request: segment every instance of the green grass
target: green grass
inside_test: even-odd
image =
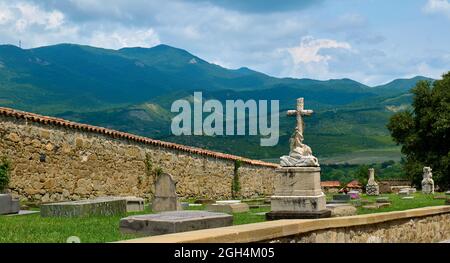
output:
[[[425,195],[418,192],[413,195],[414,199],[407,200],[401,199],[401,197],[395,194],[386,194],[378,196],[379,197],[387,196],[391,202],[391,206],[377,209],[367,209],[360,207],[357,208],[357,213],[362,214],[377,213],[382,212],[399,211],[423,207],[445,205],[445,200],[441,199],[433,199],[433,195]],[[378,197],[362,195],[362,199],[366,199],[376,201],[374,200]],[[434,196],[444,195],[444,193],[436,193]]]
[[[33,243],[65,243],[68,237],[73,236],[79,237],[82,243],[96,243],[109,242],[140,237],[137,235],[125,235],[120,233],[118,225],[122,216],[104,217],[76,218],[43,218],[38,214],[14,216],[0,216],[0,243],[10,242]],[[413,200],[404,200],[400,197],[394,194],[380,195],[383,196],[388,196],[392,203],[390,207],[371,210],[358,207],[357,214],[363,214],[394,211],[430,206],[444,205],[445,200],[434,200],[433,196],[416,193]],[[265,215],[257,213],[269,212],[271,208],[252,208],[249,212],[233,214],[234,219],[233,224],[237,225],[261,222],[265,222]],[[189,207],[189,210],[204,210],[206,206],[196,206],[194,207]],[[129,213],[128,215],[151,213],[150,209],[146,209],[146,211],[138,213]],[[363,194],[362,199],[367,199],[375,201],[376,197],[370,197]],[[331,195],[326,198],[331,198]]]

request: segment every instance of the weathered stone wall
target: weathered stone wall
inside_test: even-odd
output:
[[[159,168],[163,171],[172,174],[177,183],[177,191],[180,197],[231,198],[231,184],[234,172],[234,160],[230,158],[221,158],[222,154],[215,156],[209,152],[209,156],[150,144],[123,138],[115,138],[114,133],[105,134],[93,131],[87,131],[73,128],[77,125],[65,125],[45,123],[45,120],[31,121],[25,117],[0,115],[0,156],[6,156],[12,162],[12,173],[10,187],[12,193],[26,200],[44,202],[66,200],[75,200],[107,195],[132,195],[148,198],[152,197],[154,184],[155,170]],[[269,195],[273,192],[274,167],[268,165],[256,165],[245,161],[239,169],[242,196],[247,198],[252,196]]]
[[[450,239],[450,213],[443,214],[395,220],[381,223],[339,228],[332,228],[323,230],[319,230],[281,238],[269,241],[273,243],[329,243],[408,243],[412,242],[417,243],[429,243],[438,242]]]
[[[431,206],[427,207],[405,210],[352,216],[317,219],[304,219],[278,220],[220,228],[199,230],[197,234],[193,232],[185,232],[168,235],[153,236],[121,241],[128,243],[225,243],[231,242],[236,243],[253,243],[257,242],[274,243],[303,243],[307,242],[314,243],[351,243],[384,242],[388,243],[401,242],[438,242],[450,240],[450,206]]]

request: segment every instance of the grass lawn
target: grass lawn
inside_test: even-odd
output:
[[[389,207],[385,207],[373,210],[369,209],[365,209],[361,207],[358,207],[357,212],[359,214],[364,214],[384,212],[394,211],[398,211],[417,208],[429,206],[434,206],[445,205],[445,200],[439,199],[434,199],[433,200],[433,195],[425,195],[419,192],[418,192],[413,195],[415,199],[401,199],[401,197],[396,194],[384,194],[377,197],[381,197],[385,196],[390,198],[391,204]],[[376,197],[363,195],[361,198],[375,201]],[[446,195],[443,193],[436,193],[434,196],[441,196]]]
[[[0,243],[9,242],[36,242],[43,243],[66,242],[67,238],[71,236],[78,236],[83,243],[94,242],[98,243],[105,242],[109,242],[138,237],[137,235],[126,235],[119,233],[118,224],[122,216],[108,217],[74,218],[41,218],[39,214],[31,214],[33,215],[11,216],[0,216]],[[381,195],[389,197],[392,203],[390,207],[371,210],[358,207],[357,214],[362,214],[402,210],[429,206],[444,205],[445,200],[436,200],[431,196],[424,195],[416,192],[414,200],[404,200],[395,194]],[[268,212],[271,208],[255,208],[245,213],[234,214],[234,225],[253,223],[266,221],[263,212]],[[205,206],[196,206],[188,208],[191,210],[204,210]],[[151,213],[149,209],[140,213],[131,213],[128,215]],[[370,197],[363,195],[361,198],[375,200],[376,197]]]

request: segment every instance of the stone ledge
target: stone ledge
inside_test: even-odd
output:
[[[372,214],[332,218],[318,219],[309,219],[303,220],[295,219],[270,221],[259,223],[250,224],[203,230],[149,237],[119,241],[125,243],[236,243],[259,242],[288,236],[300,234],[312,231],[333,228],[337,228],[380,223],[388,221],[418,217],[428,216],[446,213],[450,213],[450,206],[434,206],[407,210]]]

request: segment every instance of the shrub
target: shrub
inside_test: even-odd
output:
[[[4,157],[0,159],[0,193],[4,192],[7,188],[9,183],[10,177],[10,170],[11,166],[9,160],[5,157]]]

